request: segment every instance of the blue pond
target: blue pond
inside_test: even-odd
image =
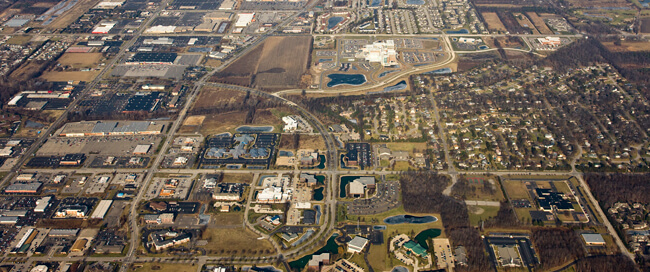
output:
[[[483,50],[490,48],[489,47],[485,45],[482,45],[478,47],[478,49]]]
[[[451,68],[441,68],[443,69],[439,69],[432,71],[424,73],[425,74],[443,74],[452,73],[452,72]]]
[[[406,267],[401,266],[397,266],[395,267],[390,271],[393,272],[409,272],[409,269]]]
[[[361,74],[331,74],[327,76],[327,77],[331,79],[331,81],[327,83],[327,87],[334,87],[340,85],[352,85],[356,86],[364,84],[366,80],[365,76]]]
[[[396,84],[396,85],[384,88],[383,92],[390,92],[395,91],[402,90],[406,89],[407,85],[407,83],[403,80]]]
[[[395,215],[397,216],[392,216],[385,219],[384,218],[384,223],[392,225],[395,224],[401,224],[405,223],[414,224],[421,224],[434,222],[438,220],[436,217],[432,216],[426,216],[418,217],[420,216],[402,215]]]
[[[241,126],[235,129],[238,132],[269,132],[273,131],[273,127],[271,126],[252,127],[250,126]]]
[[[446,31],[447,34],[469,34],[469,31],[466,29],[459,29],[461,30],[453,31]]]
[[[344,18],[343,17],[335,16],[334,17],[330,17],[328,20],[328,27],[327,25],[328,30],[333,28],[338,24],[344,20]]]
[[[426,2],[423,0],[408,0],[405,2],[409,5],[422,5]]]
[[[380,5],[383,1],[384,0],[372,0],[371,5],[370,3],[370,7],[379,7]]]

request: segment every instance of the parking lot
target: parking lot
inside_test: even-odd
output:
[[[365,215],[381,213],[399,206],[399,191],[400,186],[398,181],[385,181],[377,184],[376,194],[370,198],[366,199],[356,199],[351,203],[347,205],[349,214],[358,215]]]
[[[193,182],[193,178],[154,178],[153,182],[149,187],[146,193],[146,199],[162,198],[179,199],[187,199],[192,187]]]

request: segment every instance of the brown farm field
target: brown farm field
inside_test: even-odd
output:
[[[495,12],[482,12],[481,14],[483,17],[488,26],[487,25],[488,30],[493,31],[508,31],[502,23],[498,16]]]
[[[308,64],[309,54],[312,38],[307,36],[302,36],[298,37],[272,37],[267,40],[263,52],[258,68],[255,80],[255,85],[265,88],[297,87],[300,83],[301,76],[305,73]]]
[[[231,90],[213,87],[204,87],[192,108],[192,110],[220,107],[230,104],[241,104],[241,103],[245,97],[245,93]]]
[[[602,43],[609,51],[616,52],[633,52],[646,51],[650,51],[650,43],[642,41],[621,41],[620,45],[617,45],[610,41],[611,42],[602,42]]]
[[[640,19],[641,25],[640,32],[643,33],[650,33],[650,17],[643,17],[641,18]]]
[[[65,53],[58,59],[58,63],[62,65],[69,66],[79,69],[80,68],[90,68],[95,66],[99,62],[102,57],[102,53]]]
[[[614,7],[632,7],[633,5],[632,3],[625,0],[591,0],[587,1],[581,0],[568,0],[571,7],[578,8],[601,8],[605,7],[609,8]]]
[[[83,81],[88,82],[94,80],[96,76],[101,72],[99,71],[66,71],[62,72],[45,72],[40,78],[50,81]]]
[[[307,68],[312,37],[306,36],[296,36],[294,37],[270,37],[250,52],[231,64],[212,78],[213,81],[246,86],[252,85],[260,88],[267,89],[297,88],[301,82],[301,78],[305,73]]]
[[[224,113],[205,115],[205,118],[201,125],[199,130],[202,135],[210,135],[218,133],[229,132],[234,133],[236,128],[243,125],[266,126],[275,126],[277,132],[277,127],[282,125],[281,119],[273,114],[270,109],[259,109],[256,110],[251,122],[247,124],[246,120],[249,113],[248,111],[236,111]]]
[[[553,33],[548,27],[544,21],[544,19],[534,12],[527,12],[526,14],[540,33],[543,34],[553,34]]]

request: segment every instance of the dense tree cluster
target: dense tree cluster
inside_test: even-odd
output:
[[[475,272],[492,271],[494,266],[485,253],[485,247],[480,234],[475,228],[469,227],[465,227],[463,228],[456,228],[449,231],[448,232],[449,237],[454,246],[461,245],[465,247],[467,255],[467,266],[458,266],[453,269],[459,271]]]
[[[621,255],[603,255],[599,256],[593,256],[582,259],[576,262],[575,267],[577,272],[588,272],[592,271],[607,272],[630,271],[638,271],[638,270],[634,263],[630,259],[625,256]]]
[[[565,228],[536,228],[532,230],[531,239],[534,245],[536,252],[540,258],[541,268],[545,269],[562,265],[576,259],[582,258],[585,256],[585,252],[579,237],[577,235],[573,230]]]
[[[650,174],[626,174],[612,173],[608,174],[604,173],[589,173],[585,175],[585,179],[594,195],[603,207],[608,208],[617,202],[638,202],[646,204],[650,202],[650,183],[647,181],[650,180]]]

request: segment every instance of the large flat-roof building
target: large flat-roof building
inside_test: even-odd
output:
[[[605,246],[606,243],[601,234],[583,234],[581,235],[587,246]]]
[[[100,202],[94,211],[91,215],[91,219],[103,219],[106,213],[107,213],[111,206],[113,201],[111,200],[101,200]]]
[[[126,64],[173,64],[177,57],[177,53],[155,52],[136,52],[131,58],[126,61]]]
[[[163,131],[164,124],[150,121],[126,121],[122,122],[114,121],[83,121],[81,122],[69,123],[59,130],[58,135],[62,137],[73,137],[96,136],[106,136],[129,135],[140,135],[144,134],[148,135],[155,134],[159,134]]]
[[[35,194],[39,191],[43,184],[39,182],[33,182],[31,183],[14,183],[10,185],[5,188],[5,193],[9,193],[28,194]]]
[[[360,50],[358,54],[360,58],[361,57],[370,62],[379,62],[383,67],[393,66],[398,64],[397,57],[397,52],[395,48],[394,40],[387,40],[385,41],[378,41],[371,44],[367,45]]]
[[[368,243],[368,239],[364,238],[360,236],[356,236],[349,242],[348,243],[348,249],[347,251],[351,253],[360,253]]]

